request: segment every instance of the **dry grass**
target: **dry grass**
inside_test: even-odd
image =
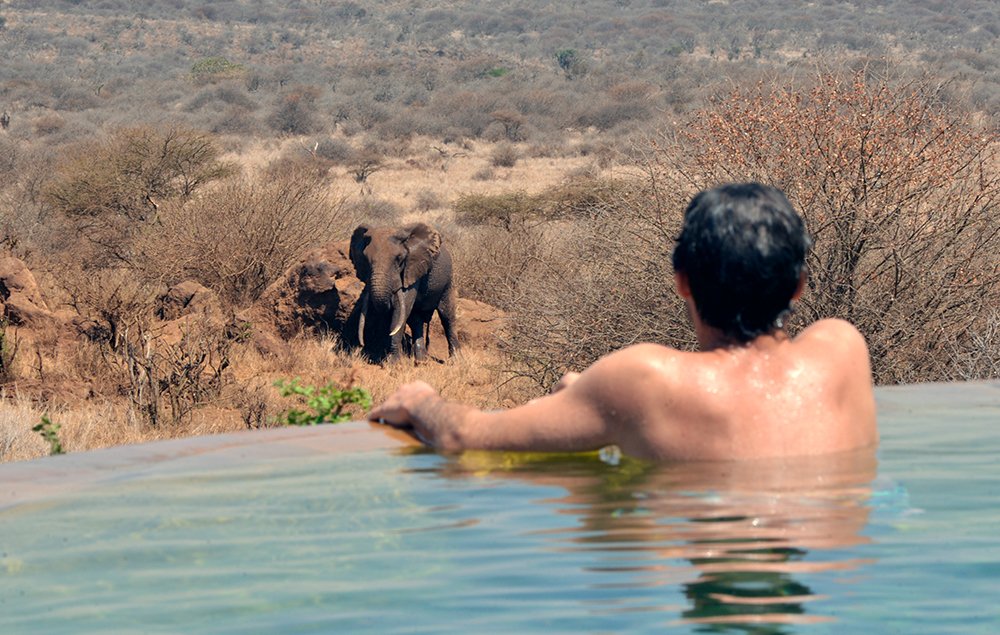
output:
[[[323,384],[333,381],[343,386],[356,385],[368,389],[376,402],[385,398],[400,385],[409,381],[422,380],[432,384],[448,398],[477,404],[486,408],[508,406],[535,395],[526,384],[510,380],[506,360],[495,350],[462,349],[461,354],[445,362],[435,360],[417,365],[412,359],[402,358],[378,366],[367,362],[356,352],[350,353],[337,350],[335,340],[301,337],[290,342],[286,350],[277,356],[263,356],[251,347],[243,347],[233,364],[237,370],[233,376],[237,385],[271,386],[275,380],[295,377],[307,384]],[[285,407],[275,389],[271,402],[272,406]]]
[[[468,350],[445,363],[434,361],[418,365],[409,359],[402,359],[379,366],[369,364],[358,355],[336,351],[332,339],[301,338],[292,341],[280,356],[264,356],[250,345],[241,346],[234,354],[234,370],[227,388],[217,401],[196,409],[184,420],[168,425],[150,426],[131,414],[127,399],[108,396],[97,399],[76,401],[56,407],[40,405],[38,401],[17,393],[0,398],[0,461],[26,460],[47,455],[49,448],[40,435],[30,429],[46,414],[60,427],[59,436],[65,451],[73,452],[173,438],[222,433],[272,425],[281,412],[296,405],[291,399],[280,397],[275,381],[297,378],[304,384],[321,385],[333,382],[341,386],[361,386],[369,390],[376,403],[384,399],[401,384],[421,379],[438,388],[446,398],[490,408],[510,407],[538,395],[537,389],[522,380],[512,379],[501,354],[491,350]],[[359,419],[364,413],[356,410],[353,415]]]
[[[0,461],[12,461],[32,459],[47,455],[49,451],[48,444],[31,428],[39,423],[43,415],[48,415],[52,422],[60,426],[59,436],[65,452],[75,452],[142,442],[171,436],[161,429],[144,429],[138,426],[125,424],[126,418],[120,408],[110,403],[86,403],[52,409],[42,407],[37,403],[22,396],[5,396],[0,402]]]
[[[17,398],[11,399],[6,397],[0,403],[0,461],[7,461],[29,459],[45,455],[47,451],[47,446],[40,436],[31,430],[44,413],[37,411],[30,401]]]

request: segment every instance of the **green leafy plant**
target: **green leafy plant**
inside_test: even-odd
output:
[[[39,433],[42,437],[50,445],[50,455],[64,454],[64,451],[59,436],[60,425],[51,421],[48,415],[42,415],[40,423],[34,426],[32,430]]]
[[[278,423],[286,425],[314,425],[324,423],[337,423],[350,420],[351,416],[345,409],[355,406],[367,411],[371,406],[371,397],[368,391],[359,387],[342,390],[332,382],[324,386],[315,386],[299,383],[298,378],[290,381],[278,380],[275,384],[282,397],[299,396],[307,410],[293,408],[288,410],[278,417]]]

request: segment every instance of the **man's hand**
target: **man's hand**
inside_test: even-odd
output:
[[[451,404],[444,401],[435,389],[425,382],[417,381],[402,386],[379,406],[367,414],[370,420],[389,425],[407,431],[424,444],[445,451],[458,451],[469,447],[463,435],[464,424],[468,416],[476,412],[473,408],[459,404]]]
[[[414,410],[429,399],[439,398],[437,391],[423,381],[416,381],[400,387],[381,404],[372,410],[368,415],[367,419],[399,428],[411,428],[417,421],[414,416]]]

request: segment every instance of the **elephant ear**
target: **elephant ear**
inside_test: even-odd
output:
[[[402,227],[396,235],[407,250],[407,256],[403,271],[403,286],[407,289],[428,273],[441,248],[441,238],[438,232],[425,223],[416,223]]]
[[[363,281],[368,281],[371,274],[371,269],[370,264],[367,258],[364,254],[364,250],[371,241],[371,237],[368,233],[370,229],[364,225],[359,225],[354,231],[351,238],[349,252],[349,256],[354,266],[358,278]]]

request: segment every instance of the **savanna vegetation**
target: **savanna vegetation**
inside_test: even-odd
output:
[[[799,304],[791,329],[834,315],[854,321],[869,339],[879,383],[1000,377],[1000,174],[997,153],[1000,84],[1000,8],[986,0],[805,5],[787,0],[548,2],[245,2],[9,1],[0,10],[0,110],[0,272],[10,284],[0,285],[4,313],[0,330],[0,461],[150,439],[311,420],[286,395],[308,398],[314,411],[333,412],[327,396],[364,385],[377,400],[402,381],[423,377],[452,397],[490,407],[511,405],[546,390],[565,370],[579,369],[610,350],[638,341],[694,346],[683,308],[673,293],[669,255],[685,201],[697,190],[722,181],[752,179],[777,185],[803,213],[814,239],[809,289]],[[441,228],[455,256],[459,296],[496,306],[506,316],[489,341],[446,363],[372,365],[338,347],[338,334],[304,331],[271,347],[259,344],[253,308],[303,252],[347,237],[358,222],[387,225],[425,219]],[[167,289],[193,280],[214,293],[211,306],[178,327]],[[25,290],[20,262],[29,269],[38,288]]]

